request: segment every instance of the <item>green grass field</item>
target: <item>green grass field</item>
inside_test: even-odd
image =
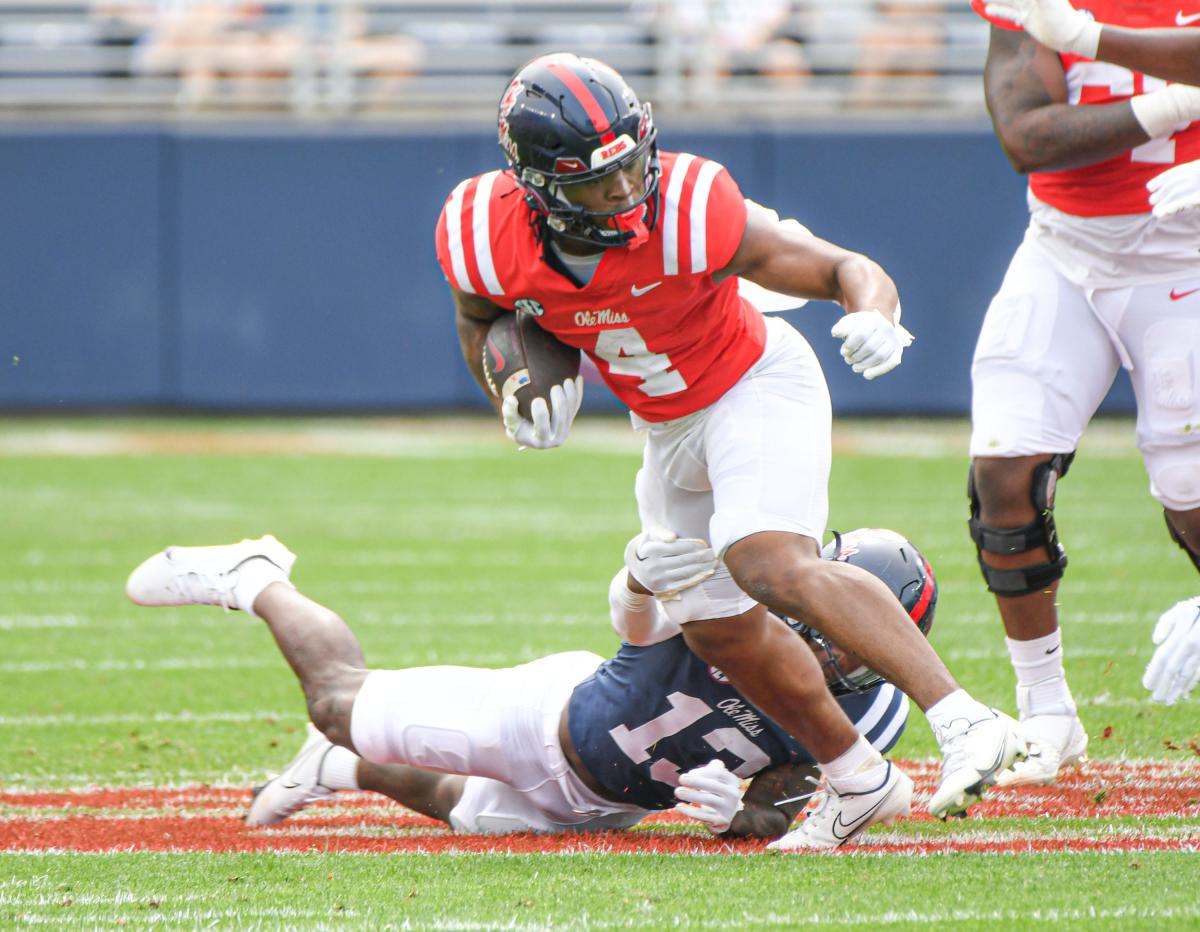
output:
[[[209,607],[147,611],[126,602],[122,585],[131,567],[168,543],[222,543],[271,531],[300,555],[293,578],[304,591],[341,612],[359,635],[371,665],[393,667],[440,663],[503,666],[564,649],[615,650],[604,592],[637,523],[631,485],[639,460],[637,441],[621,422],[585,419],[565,449],[517,453],[494,426],[474,421],[0,421],[0,786],[9,794],[90,787],[251,786],[292,756],[304,718],[301,695],[262,624]],[[1120,928],[1200,927],[1200,799],[1189,799],[1176,811],[971,819],[948,826],[923,820],[898,824],[887,837],[1010,839],[1004,851],[781,857],[721,852],[696,835],[707,854],[506,853],[82,853],[9,844],[0,853],[0,926],[57,926],[506,928],[916,926],[1008,927],[1036,920]],[[1174,601],[1200,592],[1194,570],[1167,536],[1132,441],[1131,423],[1096,424],[1060,493],[1058,524],[1072,563],[1061,597],[1068,673],[1097,761],[1171,761],[1200,782],[1198,702],[1152,707],[1140,685],[1154,619]],[[1011,672],[993,603],[983,588],[965,526],[965,423],[855,423],[837,429],[830,526],[891,526],[918,542],[938,572],[940,601],[932,640],[960,680],[980,698],[1014,712]],[[915,713],[895,757],[932,759],[936,748],[922,716]],[[1172,841],[1170,850],[1103,847],[1130,834]],[[1082,839],[1079,850],[1036,850],[1038,839]],[[0,797],[0,831],[26,811]]]

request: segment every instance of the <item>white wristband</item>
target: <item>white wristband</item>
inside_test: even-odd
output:
[[[629,575],[627,568],[622,568],[613,579],[610,585],[610,601],[620,607],[631,612],[640,612],[645,610],[653,597],[651,594],[635,592],[628,587],[627,580]]]
[[[1167,136],[1200,118],[1200,88],[1178,84],[1173,84],[1153,92],[1133,97],[1130,102],[1135,118],[1150,138],[1155,139]]]
[[[1089,59],[1096,59],[1103,26],[1099,23],[1087,19],[1081,26],[1080,32],[1066,43],[1065,51],[1073,53]]]

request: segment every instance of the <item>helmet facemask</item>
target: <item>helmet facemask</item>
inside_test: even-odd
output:
[[[658,175],[660,168],[652,138],[635,148],[632,154],[599,174],[589,173],[590,179],[551,180],[546,186],[549,204],[547,226],[561,237],[604,247],[625,246],[634,249],[646,242],[656,219]],[[572,186],[602,179],[616,172],[636,168],[640,162],[642,193],[633,203],[611,211],[594,210],[572,201],[567,193]]]

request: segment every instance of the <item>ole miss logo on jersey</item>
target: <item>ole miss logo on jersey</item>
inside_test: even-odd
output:
[[[535,317],[542,317],[545,312],[544,308],[535,300],[528,298],[519,298],[514,303],[514,310],[520,312],[525,312],[530,314]]]
[[[543,256],[543,246],[530,226],[531,212],[510,172],[490,172],[461,182],[450,194],[439,220],[436,236],[438,260],[452,288],[480,296],[503,308],[539,307],[539,324],[564,342],[586,351],[611,389],[637,414],[653,422],[684,416],[715,402],[760,358],[765,344],[765,326],[760,312],[739,297],[735,275],[715,283],[713,273],[728,265],[740,244],[746,223],[746,205],[736,184],[721,164],[689,154],[662,152],[657,221],[648,241],[636,250],[618,247],[605,250],[590,282],[582,286],[548,265]]]

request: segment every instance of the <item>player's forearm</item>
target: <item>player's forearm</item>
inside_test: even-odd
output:
[[[610,616],[613,628],[624,641],[636,645],[647,645],[659,642],[680,632],[678,626],[669,620],[656,599],[640,585],[631,587],[628,571],[623,567],[614,577],[610,584],[609,594]]]
[[[835,274],[837,300],[848,313],[875,309],[890,315],[899,304],[899,296],[894,282],[878,264],[864,256],[857,254],[850,254],[836,265]]]
[[[1149,137],[1139,124],[1128,101],[1103,105],[1080,106],[1053,104],[1025,112],[1006,122],[996,124],[997,135],[1006,154],[1015,169],[1022,174],[1038,171],[1054,171],[1090,165],[1124,153],[1148,141]]]
[[[1101,32],[1097,59],[1126,67],[1132,70],[1170,81],[1200,86],[1200,29],[1134,29],[1105,25]]]
[[[1000,144],[1015,169],[1021,173],[1057,170],[1088,165],[1123,153],[1146,142],[1149,138],[1135,117],[1129,102],[1081,106],[1068,104],[1068,88],[1059,55],[1023,33],[1013,33],[993,27],[984,78],[986,103]]]

